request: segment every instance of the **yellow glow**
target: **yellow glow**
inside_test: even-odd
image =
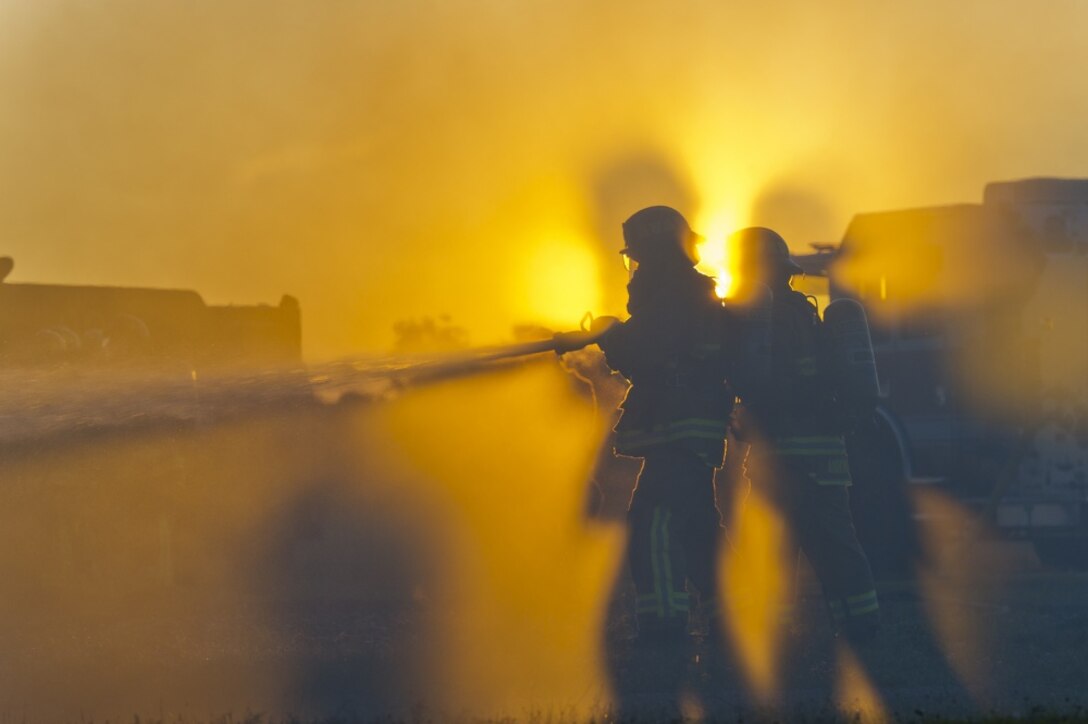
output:
[[[979,546],[970,551],[961,533],[978,524],[972,513],[959,503],[940,492],[917,488],[914,492],[914,502],[920,518],[931,523],[922,528],[926,553],[925,564],[918,572],[926,610],[949,663],[971,694],[984,695],[990,672],[988,665],[991,645],[984,619],[969,602],[1001,598],[994,591],[1005,575],[1002,562],[998,557],[980,562]]]
[[[1025,84],[1012,94],[1000,70],[1062,50],[1084,59],[1082,3],[1050,3],[1035,19],[1049,30],[1020,38],[1018,24],[997,24],[987,2],[965,12],[988,30],[972,36],[971,64],[952,43],[895,70],[860,59],[912,51],[947,24],[940,2],[903,24],[894,3],[875,20],[903,33],[865,32],[869,16],[829,11],[818,3],[790,8],[796,22],[781,25],[775,4],[698,3],[698,11],[675,13],[662,3],[640,4],[624,14],[624,33],[596,33],[616,20],[609,3],[538,3],[532,13],[512,13],[513,3],[443,2],[444,15],[421,25],[413,3],[291,3],[291,12],[266,13],[263,2],[216,3],[198,12],[191,3],[126,3],[110,0],[86,18],[77,0],[5,0],[0,3],[0,78],[1,158],[0,229],[20,279],[196,288],[214,303],[270,300],[287,291],[302,300],[307,354],[321,357],[386,349],[397,320],[447,313],[482,343],[522,321],[519,298],[505,295],[506,276],[520,268],[510,235],[518,229],[575,228],[601,245],[616,242],[622,215],[652,203],[678,203],[712,240],[725,232],[706,222],[722,208],[773,226],[795,218],[788,205],[760,205],[778,185],[817,198],[829,213],[798,220],[787,241],[834,240],[855,211],[961,200],[983,180],[1068,167],[1067,143],[1040,143],[1011,167],[1000,153],[950,167],[932,159],[963,157],[957,134],[949,133],[949,104],[917,104],[918,84],[940,79],[935,94],[954,97],[968,77],[988,103],[956,104],[955,128],[986,124],[993,148],[1015,147],[1039,108],[1061,105],[1064,83]],[[619,156],[631,161],[630,193],[602,193],[601,171]],[[882,88],[881,123],[867,113],[842,113],[868,85]],[[807,62],[749,63],[770,44],[791,48]],[[768,28],[773,40],[751,32],[722,43],[722,26]],[[680,112],[661,96],[664,85],[700,112]],[[278,47],[289,38],[293,53],[237,53],[237,48]],[[436,68],[457,66],[458,84],[434,82]],[[87,138],[87,153],[72,154],[63,139]],[[539,37],[567,38],[558,56]],[[1076,139],[1078,113],[1069,113],[1065,138]],[[88,253],[108,237],[111,254]],[[57,199],[79,199],[54,214]],[[902,148],[925,148],[927,153],[905,156]],[[85,97],[63,91],[86,86]]]
[[[530,242],[527,246],[516,296],[524,306],[523,313],[528,321],[562,329],[575,327],[585,312],[599,310],[601,297],[597,257],[588,246],[571,233],[555,233],[541,236],[539,241]]]
[[[753,693],[763,702],[771,702],[777,688],[779,671],[780,617],[788,587],[783,562],[785,531],[781,517],[756,491],[746,497],[743,490],[739,490],[734,508],[736,512],[731,526],[733,546],[727,552],[722,594],[731,636]]]
[[[388,431],[383,447],[397,453],[397,463],[423,475],[412,475],[442,513],[448,529],[441,566],[450,576],[436,596],[444,604],[433,646],[439,655],[440,700],[449,711],[465,710],[484,717],[551,708],[572,712],[574,719],[590,719],[610,698],[599,647],[608,597],[622,556],[623,536],[620,527],[585,526],[583,515],[586,482],[603,433],[590,402],[573,392],[568,375],[555,365],[542,365],[510,375],[465,381],[412,393],[382,411],[379,429]]]
[[[699,722],[704,721],[706,714],[705,710],[701,702],[690,692],[685,692],[680,696],[679,706],[681,714],[681,721],[688,722]]]
[[[695,229],[709,241],[720,243],[739,227],[740,221],[740,214],[732,208],[723,205],[710,208],[698,214],[695,220]]]
[[[853,652],[844,646],[839,649],[839,662],[837,696],[839,710],[847,720],[866,723],[874,723],[890,721],[888,713],[872,683],[866,675]]]
[[[716,291],[717,295],[722,298],[730,296],[734,290],[736,278],[735,269],[735,255],[730,254],[726,241],[729,235],[739,227],[737,213],[725,208],[717,208],[696,217],[695,228],[704,238],[698,249],[699,261],[697,268],[702,272],[712,276],[717,280]]]

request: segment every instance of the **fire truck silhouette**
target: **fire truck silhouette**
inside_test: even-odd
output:
[[[1004,535],[1030,540],[1045,564],[1088,567],[1088,180],[1034,178],[986,185],[982,204],[961,204],[855,215],[839,245],[813,244],[815,252],[798,257],[807,274],[798,285],[830,300],[846,297],[860,301],[868,311],[881,393],[876,425],[860,431],[851,441],[859,531],[880,567],[905,564],[917,545],[908,493],[909,485],[934,486],[953,494]]]

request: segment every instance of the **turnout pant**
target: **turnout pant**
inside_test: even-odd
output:
[[[686,636],[690,606],[689,594],[686,583],[690,582],[698,594],[703,610],[711,616],[718,616],[716,601],[718,588],[717,559],[722,530],[714,492],[714,469],[702,457],[679,446],[663,446],[646,454],[628,512],[629,530],[628,559],[637,594],[637,607],[640,635]]]
[[[759,470],[753,482],[779,511],[788,527],[790,538],[784,550],[792,557],[786,563],[788,572],[796,565],[798,549],[804,553],[820,581],[832,620],[837,628],[849,634],[864,635],[874,630],[879,620],[879,606],[869,563],[855,532],[849,500],[848,480],[829,483],[797,457],[776,456],[770,467]]]

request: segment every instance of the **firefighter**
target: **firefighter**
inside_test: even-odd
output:
[[[803,271],[790,257],[787,244],[779,234],[767,228],[753,227],[737,231],[730,239],[731,247],[739,254],[741,285],[764,284],[773,293],[770,368],[772,382],[760,396],[746,399],[737,416],[741,434],[751,445],[745,469],[754,487],[777,508],[793,538],[785,549],[792,554],[786,572],[791,573],[799,550],[804,553],[820,581],[836,632],[853,641],[871,640],[879,625],[879,606],[869,563],[856,535],[849,502],[850,473],[844,440],[853,412],[836,389],[831,343],[815,305],[803,294],[790,288],[791,277]]]
[[[714,491],[714,470],[722,464],[725,436],[735,395],[726,382],[729,346],[726,342],[734,324],[715,293],[715,281],[695,270],[697,237],[681,214],[668,206],[653,206],[637,212],[623,224],[625,247],[622,252],[631,274],[628,290],[628,321],[612,325],[598,342],[609,367],[631,381],[615,429],[614,448],[617,455],[641,458],[643,462],[628,509],[629,536],[628,560],[637,595],[638,641],[652,644],[687,641],[690,604],[687,581],[693,585],[704,613],[718,616],[716,563],[721,527]]]

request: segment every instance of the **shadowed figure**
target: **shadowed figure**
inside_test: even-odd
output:
[[[790,258],[786,242],[774,231],[761,227],[753,227],[736,232],[730,240],[739,253],[744,285],[765,285],[773,295],[770,383],[762,396],[746,399],[738,422],[744,438],[750,443],[748,472],[769,502],[783,515],[795,546],[803,550],[819,576],[837,626],[849,637],[860,640],[872,638],[879,624],[879,606],[869,564],[854,531],[847,490],[851,480],[844,439],[854,411],[848,408],[833,372],[828,334],[815,306],[804,295],[790,288],[790,278],[802,271]],[[862,405],[876,405],[875,376],[872,394]]]
[[[251,585],[270,603],[269,620],[285,641],[284,650],[291,657],[292,673],[281,694],[292,713],[316,716],[344,715],[377,717],[419,706],[419,691],[426,691],[434,679],[429,651],[434,632],[422,602],[438,567],[423,525],[405,507],[387,499],[365,498],[366,472],[353,457],[341,431],[351,413],[351,405],[329,418],[324,477],[297,481],[297,490],[263,526],[257,537],[265,544],[251,560]]]
[[[659,205],[641,210],[624,223],[624,256],[631,274],[628,286],[628,321],[598,320],[600,325],[611,325],[598,341],[608,367],[631,382],[612,441],[617,455],[641,459],[641,467],[626,515],[629,529],[626,563],[634,587],[637,634],[609,661],[621,716],[679,716],[681,696],[693,686],[688,670],[692,656],[688,618],[695,607],[709,620],[711,638],[720,640],[717,562],[723,528],[715,502],[714,471],[722,463],[726,431],[735,393],[727,382],[737,322],[714,294],[715,280],[694,270],[697,237],[677,210]],[[608,462],[598,460],[597,476],[607,475]],[[623,590],[626,573],[618,583],[617,596]]]
[[[855,530],[850,500],[853,467],[848,459],[846,437],[868,426],[875,413],[878,385],[863,312],[857,302],[841,299],[830,306],[822,319],[813,301],[790,287],[791,277],[803,272],[791,258],[785,241],[774,231],[761,227],[751,227],[734,233],[728,242],[740,256],[741,287],[763,286],[771,291],[772,303],[767,383],[746,398],[735,414],[731,437],[744,444],[730,445],[734,474],[742,458],[745,483],[772,512],[780,531],[768,545],[776,548],[782,589],[762,603],[779,607],[768,613],[787,636],[798,631],[795,618],[800,554],[804,556],[818,580],[840,652],[839,663],[856,658],[878,693],[887,668],[874,665],[880,623],[880,607],[870,563]],[[965,701],[964,691],[942,655],[937,654],[932,665],[946,669],[947,695],[958,703]],[[857,339],[844,340],[844,328],[864,337],[865,350],[850,347]],[[917,645],[937,651],[932,633],[926,630]],[[855,444],[871,437],[853,436]],[[799,682],[786,679],[785,689]],[[852,327],[843,326],[848,314]]]

